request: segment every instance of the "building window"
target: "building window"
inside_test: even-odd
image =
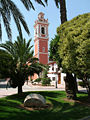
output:
[[[52,65],[52,71],[54,71],[54,65]]]
[[[43,47],[42,51],[45,52],[45,47]]]
[[[35,31],[35,34],[37,34],[37,28]]]
[[[55,81],[55,77],[51,78],[54,80],[52,81]]]
[[[58,73],[58,68],[56,68],[56,73]]]
[[[44,34],[45,34],[45,30],[43,26],[41,29],[41,33]]]

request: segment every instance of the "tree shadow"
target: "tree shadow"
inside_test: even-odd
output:
[[[87,108],[80,107],[79,104],[75,103],[73,104],[75,105],[71,105],[68,103],[62,103],[57,101],[53,99],[49,99],[52,103],[53,104],[53,108],[49,110],[50,109],[40,110],[29,111],[22,109],[18,108],[17,106],[18,104],[14,104],[11,102],[10,102],[6,105],[5,101],[2,106],[0,108],[2,114],[0,115],[0,119],[5,120],[12,120],[10,119],[17,120],[21,120],[19,119],[26,120],[47,120],[45,119],[50,120],[76,120],[82,117],[82,116],[84,117],[85,115],[88,116],[90,112],[89,113]],[[8,113],[6,114],[2,115],[4,114],[2,113]],[[16,107],[14,106],[16,105]]]
[[[60,95],[60,97],[64,96],[64,92],[62,90],[63,94],[61,93],[59,92],[61,91],[54,92],[56,91],[50,92],[52,91],[32,91],[30,92],[25,92],[20,95],[16,94],[9,96],[6,97],[7,99],[18,100],[21,102],[23,102],[26,96],[32,93],[36,93],[41,95],[45,97],[43,98],[50,97],[59,97]]]
[[[87,106],[83,106],[80,104],[76,102],[75,102],[72,104],[69,103],[71,102],[68,102],[64,103],[66,102],[62,103],[64,102],[59,102],[55,100],[51,99],[48,99],[52,102],[54,110],[53,108],[51,111],[52,116],[53,114],[53,119],[55,116],[55,120],[59,120],[59,118],[62,120],[76,120],[86,116],[90,115],[90,108],[89,110]]]
[[[82,117],[90,115],[90,108],[86,106],[82,106],[82,104],[78,103],[75,101],[71,103],[71,101],[67,101],[61,100],[60,96],[63,96],[63,92],[52,92],[48,91],[50,92],[44,91],[46,92],[39,91],[41,92],[25,92],[23,96],[14,95],[6,97],[6,98],[1,101],[0,99],[0,106],[1,104],[0,109],[0,119],[3,120],[12,120],[10,119],[17,120],[46,120],[46,119],[49,120],[76,120],[82,118]],[[31,93],[37,93],[43,95],[44,97],[48,97],[48,99],[51,103],[52,104],[52,108],[50,109],[38,110],[30,111],[16,107],[21,103],[22,103],[24,99],[26,96],[27,95]],[[84,100],[88,97],[86,96],[87,97],[83,96],[79,96],[78,99],[83,99],[84,97]],[[64,97],[65,99],[65,96]]]

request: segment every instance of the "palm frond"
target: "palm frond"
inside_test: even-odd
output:
[[[8,3],[8,0],[2,0],[1,3],[2,8],[6,14],[7,19],[10,21],[11,20],[11,16]]]
[[[44,0],[46,4],[48,4],[48,0]]]
[[[6,16],[6,15],[5,11],[1,8],[0,7],[0,12],[2,16],[3,21],[7,34],[8,37],[11,41],[12,37],[10,25],[10,23]]]
[[[14,57],[16,56],[15,49],[12,42],[11,41],[7,41],[6,44],[0,44],[0,47],[4,48],[4,51],[8,53],[6,54],[9,54]]]
[[[44,2],[43,4],[42,0],[35,0],[36,2],[44,6],[45,8]]]
[[[22,32],[21,28],[20,23],[21,22],[25,30],[28,34],[30,34],[29,30],[23,16],[19,9],[17,7],[13,2],[9,0],[10,1],[9,4],[10,6],[9,7],[11,11],[14,18],[16,24],[19,32],[22,37]]]
[[[0,18],[0,42],[2,39],[2,31],[1,20],[1,16]]]
[[[29,41],[28,39],[27,47],[27,49],[30,45],[32,39],[30,39]],[[32,45],[32,47],[33,47],[33,46]]]
[[[27,10],[30,10],[32,8],[34,11],[35,9],[31,1],[32,0],[21,0],[22,4],[23,3]]]
[[[54,0],[55,4],[56,4],[57,8],[59,8],[60,0]]]

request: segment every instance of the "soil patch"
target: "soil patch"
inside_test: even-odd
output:
[[[31,111],[34,110],[38,110],[51,109],[52,107],[53,106],[49,103],[48,102],[45,106],[41,107],[25,107],[24,104],[21,104],[18,108],[27,110]]]
[[[71,99],[64,98],[64,101],[77,103],[82,104],[82,105],[90,107],[90,99],[84,100],[69,100]]]

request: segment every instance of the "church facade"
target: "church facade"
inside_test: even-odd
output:
[[[49,38],[48,33],[48,27],[49,23],[48,22],[48,18],[46,21],[44,18],[44,12],[43,14],[42,12],[38,14],[38,20],[35,21],[34,30],[34,45],[35,49],[34,52],[35,50],[34,54],[35,52],[35,57],[37,57],[38,58],[40,63],[44,64],[48,64],[48,42]]]
[[[57,80],[58,85],[59,84],[63,84],[63,79],[65,75],[60,72],[60,70],[59,70],[57,65],[56,62],[52,61],[49,61],[48,52],[48,39],[49,41],[48,26],[49,26],[48,19],[45,19],[44,17],[44,13],[40,12],[38,15],[38,17],[36,21],[35,20],[34,29],[34,51],[35,57],[39,59],[39,62],[46,65],[48,64],[50,67],[48,72],[48,76],[51,80],[54,85]],[[33,78],[34,79],[38,78],[38,76],[36,73]]]

